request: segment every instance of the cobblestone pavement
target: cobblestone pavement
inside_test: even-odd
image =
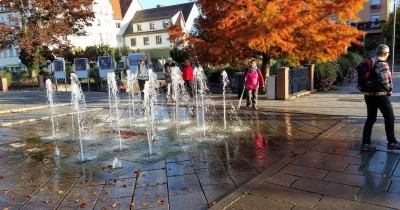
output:
[[[296,151],[299,155],[293,158],[288,158],[268,170],[211,208],[214,209],[249,209],[249,205],[253,209],[398,209],[400,205],[400,164],[400,153],[387,151],[385,142],[377,139],[384,139],[382,124],[377,127],[374,138],[379,150],[373,153],[358,151],[363,120],[347,119],[342,121],[316,139],[307,146]]]
[[[1,113],[0,121],[0,208],[9,209],[109,209],[244,209],[398,209],[400,205],[400,152],[387,152],[382,118],[379,119],[373,133],[373,142],[379,146],[375,153],[360,153],[358,149],[365,112],[362,96],[354,94],[350,85],[337,92],[321,93],[288,102],[260,100],[260,112],[241,111],[242,122],[251,127],[251,131],[236,134],[222,140],[198,144],[190,150],[181,150],[158,159],[140,163],[133,158],[121,158],[123,169],[117,170],[108,170],[113,158],[108,156],[96,162],[84,164],[69,162],[67,157],[56,158],[53,153],[54,144],[39,139],[49,135],[48,109],[22,110],[33,106],[29,102],[37,106],[45,106],[45,93],[37,91],[0,93],[0,110],[21,110],[17,113]],[[89,110],[92,116],[101,116],[100,121],[106,121],[107,109],[106,94],[102,93],[87,94]],[[71,142],[62,142],[64,149],[72,154],[76,154],[76,148],[70,146]],[[56,108],[60,114],[68,116],[71,108],[67,105]],[[58,103],[68,103],[68,93],[58,93]],[[396,113],[398,113],[400,95],[395,94],[393,98]],[[238,102],[231,95],[228,105],[234,105]],[[33,152],[39,147],[43,152]],[[396,133],[400,132],[400,127],[396,126]],[[217,101],[220,96],[213,96]]]
[[[295,150],[310,142],[343,119],[313,115],[244,111],[239,114],[243,125],[238,128],[249,128],[237,133],[231,129],[224,138],[224,130],[216,132],[216,136],[208,135],[207,140],[195,141],[197,137],[189,136],[183,137],[183,146],[174,138],[170,136],[171,145],[178,148],[171,153],[163,154],[159,158],[146,160],[143,155],[134,155],[140,152],[135,145],[147,145],[146,137],[135,134],[132,141],[136,142],[132,150],[124,153],[99,153],[96,159],[87,163],[80,163],[70,157],[76,157],[79,151],[76,143],[67,138],[60,140],[61,157],[55,156],[54,150],[55,144],[47,138],[51,132],[49,118],[44,118],[48,109],[41,109],[23,112],[3,114],[0,118],[0,122],[9,123],[0,128],[0,208],[11,209],[133,209],[206,209],[282,160],[296,155]],[[102,96],[92,98],[93,102],[88,104],[88,113],[100,124],[107,121],[109,110],[104,108],[108,105]],[[69,133],[68,127],[70,106],[57,107],[61,120],[60,131]],[[94,134],[95,142],[88,143],[88,147],[101,147],[104,141],[113,142]],[[110,169],[115,156],[122,161],[122,168],[117,170]],[[176,131],[174,127],[158,134],[162,138]],[[227,123],[238,123],[236,119]],[[214,118],[219,120],[221,113]],[[218,140],[212,139],[222,135]],[[24,119],[34,119],[28,122]],[[154,142],[155,147],[160,143]]]

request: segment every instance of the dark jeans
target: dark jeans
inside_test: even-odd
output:
[[[258,89],[252,90],[250,89],[246,90],[248,91],[247,98],[247,106],[248,108],[251,104],[254,108],[256,106],[258,95]]]
[[[144,80],[138,79],[138,82],[141,95],[142,99],[144,96],[144,91],[143,93],[145,82],[148,80]]]
[[[384,118],[386,135],[388,143],[392,143],[396,142],[396,139],[394,131],[394,123],[395,119],[394,115],[393,110],[389,96],[370,96],[366,95],[365,100],[367,107],[367,111],[368,115],[365,124],[363,132],[363,144],[371,144],[371,134],[373,126],[376,121],[378,108],[382,114]]]
[[[187,90],[190,97],[193,98],[195,94],[195,81],[193,80],[186,80],[184,81],[186,90]]]

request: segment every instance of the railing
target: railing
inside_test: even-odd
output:
[[[38,88],[39,86],[39,82],[37,77],[33,78],[23,78],[17,81],[12,82],[9,86],[9,89],[17,89],[34,88]]]
[[[308,89],[309,79],[309,69],[306,67],[301,67],[297,68],[294,68],[289,70],[289,93],[290,95],[294,95],[299,92],[305,91]]]
[[[352,23],[350,24],[360,30],[366,31],[375,30],[380,30],[383,23],[385,23],[385,21],[367,21],[369,22],[364,22]]]

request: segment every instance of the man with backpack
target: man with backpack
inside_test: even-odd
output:
[[[376,57],[369,59],[364,59],[358,67],[357,65],[358,77],[358,86],[360,90],[364,95],[365,101],[367,108],[367,119],[364,126],[362,143],[361,148],[362,151],[375,151],[376,147],[371,145],[371,134],[373,126],[376,121],[378,108],[384,117],[386,135],[388,143],[387,148],[389,150],[400,150],[400,145],[395,136],[394,125],[395,119],[390,99],[393,87],[392,82],[392,76],[387,61],[389,54],[389,46],[381,44],[376,48]]]

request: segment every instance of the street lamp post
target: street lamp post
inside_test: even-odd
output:
[[[396,32],[396,14],[397,10],[396,1],[398,0],[394,0],[394,4],[393,17],[393,26],[392,43],[392,73],[394,72],[395,64],[395,40],[396,36],[394,35],[396,35],[395,30]]]

